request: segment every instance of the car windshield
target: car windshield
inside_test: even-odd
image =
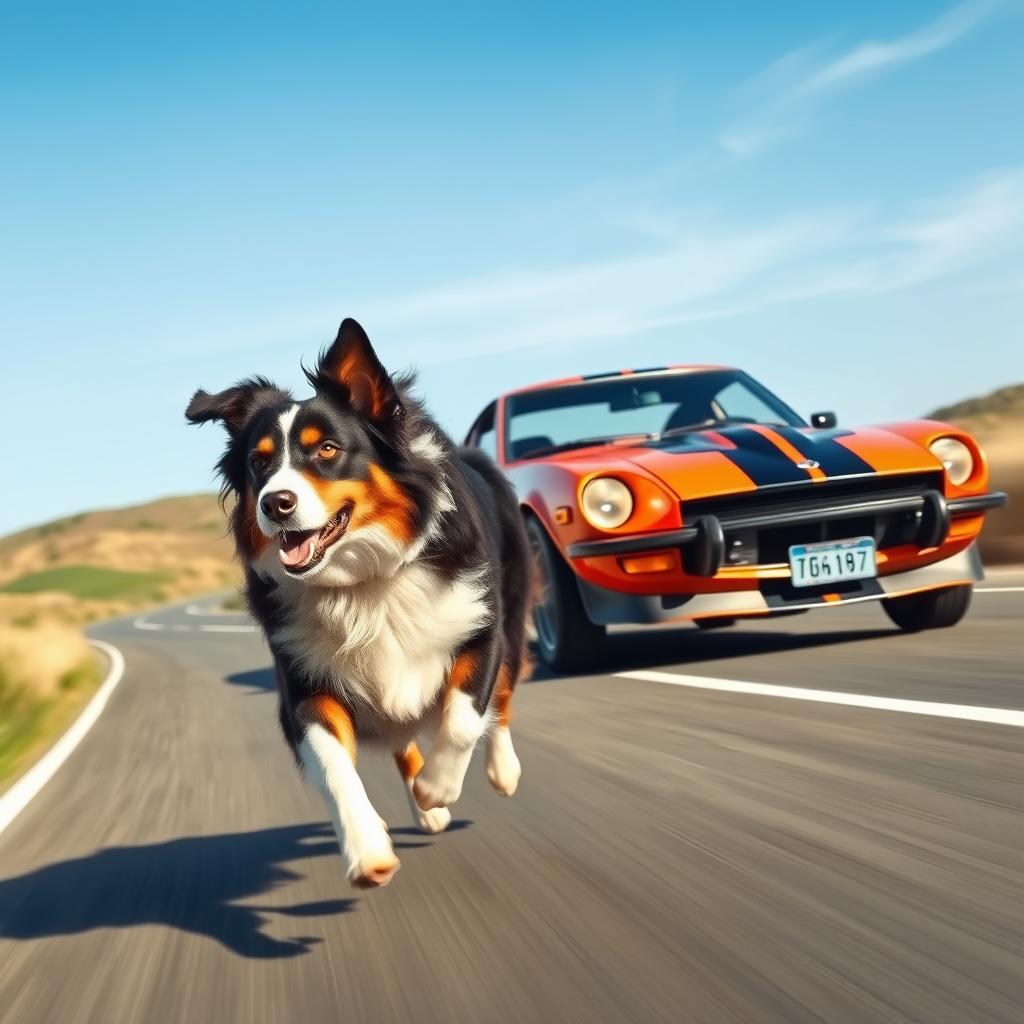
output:
[[[716,370],[668,372],[659,375],[633,374],[559,387],[544,388],[508,397],[506,404],[508,459],[515,460],[617,438],[639,435],[659,436],[744,423],[759,423],[794,426],[805,425],[797,414],[769,391],[740,370]]]

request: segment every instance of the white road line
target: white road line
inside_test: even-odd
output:
[[[1007,587],[987,587],[975,588],[975,593],[1009,593],[1024,592],[1024,586],[1009,586]]]
[[[189,604],[184,608],[185,614],[192,616],[233,616],[247,614],[243,611],[223,609],[224,608],[214,608],[197,604]]]
[[[133,627],[140,630],[155,631],[190,632],[195,631],[222,633],[252,633],[257,631],[257,626],[250,624],[217,624],[213,623],[193,625],[179,624],[167,624],[148,621],[144,616],[139,616],[133,622]]]
[[[89,643],[104,653],[110,659],[110,668],[106,678],[96,693],[72,725],[49,751],[5,793],[0,798],[0,835],[53,776],[76,748],[97,720],[123,675],[125,667],[124,657],[118,649],[103,641],[89,639]]]
[[[724,692],[798,700],[982,722],[1019,727],[1024,727],[1024,711],[1000,708],[882,697],[850,693],[686,675],[650,670],[634,670],[615,674],[620,678],[630,679]]]

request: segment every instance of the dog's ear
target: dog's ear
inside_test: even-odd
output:
[[[360,324],[348,317],[341,323],[335,342],[321,355],[316,371],[309,377],[315,387],[341,387],[355,410],[380,427],[394,426],[401,422],[404,412],[400,397],[391,378],[379,360],[368,337]]]
[[[195,424],[212,421],[222,421],[232,437],[238,435],[257,408],[283,400],[288,396],[269,381],[260,377],[245,380],[216,394],[211,394],[202,389],[196,391],[185,412],[186,420]]]

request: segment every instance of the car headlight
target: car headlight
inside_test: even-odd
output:
[[[616,528],[626,522],[632,513],[634,505],[633,497],[628,487],[618,479],[606,477],[592,479],[584,488],[582,494],[582,510],[585,517],[592,525],[602,529]]]
[[[957,486],[964,484],[970,477],[974,468],[974,458],[969,448],[962,442],[954,438],[946,437],[934,441],[930,446],[931,453],[942,462],[950,481]]]

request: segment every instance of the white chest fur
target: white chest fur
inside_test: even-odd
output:
[[[452,584],[441,579],[430,568],[414,564],[403,567],[394,577],[345,588],[320,588],[299,584],[281,588],[282,607],[288,611],[287,623],[272,636],[312,674],[328,679],[356,705],[396,722],[412,722],[419,719],[436,698],[459,645],[485,623],[484,589],[478,578],[459,578]]]

